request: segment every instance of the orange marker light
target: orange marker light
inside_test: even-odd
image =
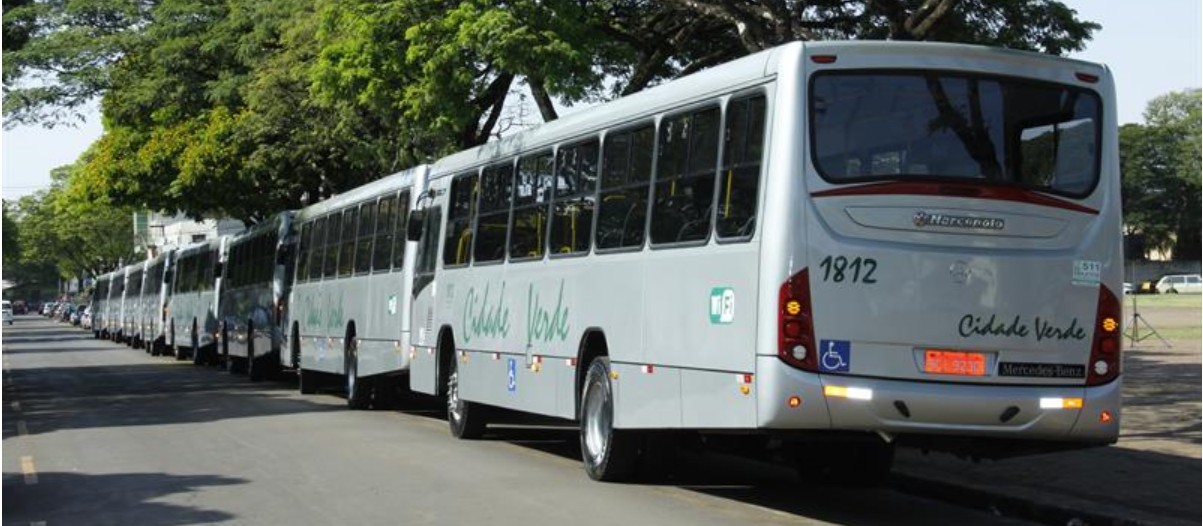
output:
[[[1114,318],[1108,317],[1103,320],[1102,325],[1103,329],[1108,333],[1115,332],[1118,327],[1117,321]]]
[[[796,408],[800,406],[802,402],[801,398],[797,396],[790,396],[787,402],[788,407],[792,408]]]
[[[791,300],[786,303],[786,310],[789,315],[793,316],[799,314],[801,310],[800,302],[796,300]]]
[[[1113,418],[1110,412],[1106,410],[1100,412],[1099,417],[1099,422],[1106,424],[1112,422]]]

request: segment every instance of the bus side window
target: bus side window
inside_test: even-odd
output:
[[[599,152],[597,140],[593,140],[568,147],[563,147],[558,151],[554,190],[553,213],[550,230],[550,249],[553,254],[573,254],[587,252],[590,246],[592,225],[596,200],[598,158]]]
[[[327,217],[320,217],[315,223],[310,251],[310,259],[307,277],[310,280],[316,280],[322,278],[322,273],[325,254],[325,236]]]
[[[474,247],[474,261],[478,263],[483,262],[499,261],[505,258],[511,194],[514,178],[513,159],[484,169],[480,178],[480,186],[477,223]]]
[[[711,211],[713,201],[719,134],[719,111],[717,106],[698,111],[666,118],[661,121],[655,194],[651,223],[651,240],[653,244],[675,243],[705,240],[709,236]]]
[[[375,238],[371,265],[373,271],[389,271],[391,254],[393,247],[392,227],[394,208],[396,201],[394,196],[388,195],[380,198],[377,212]]]
[[[392,265],[394,271],[398,271],[403,270],[407,239],[406,235],[409,217],[410,190],[403,190],[397,197],[394,205],[396,220],[392,225],[395,225],[392,236],[394,246],[392,252]]]
[[[477,174],[473,172],[456,176],[452,181],[449,198],[446,233],[443,257],[444,265],[450,266],[457,265],[464,265],[468,263],[472,247],[472,221],[475,214],[475,207],[477,187]]]
[[[518,260],[524,259],[529,260],[541,258],[544,254],[545,235],[547,228],[548,203],[551,197],[550,188],[553,158],[550,151],[525,157],[520,160],[513,193],[514,208],[510,226],[510,237],[509,248],[511,259]]]
[[[758,201],[758,189],[763,151],[765,116],[765,98],[762,94],[729,102],[725,130],[724,159],[719,181],[719,198],[717,206],[716,234],[721,239],[750,238],[755,230]]]
[[[370,201],[362,205],[359,221],[358,234],[359,238],[357,244],[355,260],[355,273],[365,273],[370,271],[372,262],[372,244],[374,236],[376,205],[376,201]]]
[[[326,236],[325,253],[322,274],[323,278],[331,278],[336,276],[338,266],[339,248],[339,236],[341,232],[341,228],[342,212],[336,212],[329,215],[326,225]]]
[[[639,247],[644,244],[648,189],[652,160],[654,133],[651,125],[646,125],[634,130],[608,134],[604,146],[600,196],[595,244],[600,249]]]
[[[354,269],[354,262],[357,228],[358,206],[351,206],[348,210],[344,211],[342,222],[342,242],[339,256],[338,277],[345,277],[350,275]]]
[[[313,221],[306,221],[301,228],[301,234],[297,253],[295,281],[301,282],[306,280],[308,276],[308,260],[311,247]]]

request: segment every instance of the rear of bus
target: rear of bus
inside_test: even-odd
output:
[[[766,227],[764,290],[773,290],[762,327],[773,324],[773,332],[760,347],[760,416],[762,427],[868,431],[885,439],[934,446],[968,443],[981,456],[1004,456],[1012,449],[1041,450],[1112,443],[1117,439],[1120,418],[1121,216],[1114,91],[1111,75],[1104,66],[1035,54],[963,45],[888,43],[820,43],[797,47],[781,63],[779,104],[769,185],[783,190],[766,196]],[[783,111],[799,117],[793,125],[782,122]]]

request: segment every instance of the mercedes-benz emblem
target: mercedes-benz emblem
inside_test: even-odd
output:
[[[950,266],[949,271],[953,278],[953,281],[959,284],[966,284],[972,272],[968,264],[964,261],[957,261]]]

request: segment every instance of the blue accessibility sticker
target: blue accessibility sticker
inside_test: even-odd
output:
[[[850,341],[838,340],[821,340],[819,354],[819,369],[823,372],[848,372],[850,364],[851,345]]]
[[[507,358],[507,365],[508,373],[507,390],[511,393],[516,392],[517,382],[517,375],[516,360],[513,358]]]

